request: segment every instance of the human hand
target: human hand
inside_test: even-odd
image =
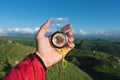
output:
[[[53,45],[51,44],[50,37],[46,37],[45,34],[47,30],[50,25],[50,21],[49,20],[43,24],[36,35],[36,45],[37,43],[36,49],[36,53],[43,61],[46,67],[49,67],[56,63],[62,59],[62,55],[59,54],[59,53]],[[73,44],[74,38],[71,36],[73,35],[72,31],[68,31],[67,33],[68,39],[68,46],[66,46],[67,51],[65,52],[68,52],[74,48],[74,42]],[[67,25],[60,30],[64,32],[72,28],[72,26],[73,25],[69,24]]]

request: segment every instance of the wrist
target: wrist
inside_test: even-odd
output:
[[[38,52],[40,51],[36,51],[36,54],[42,59],[44,63],[47,68],[51,66],[56,63],[62,59],[62,55],[61,55],[57,53],[45,53],[47,54],[43,53],[45,54]]]
[[[42,59],[35,53],[34,54],[34,55],[43,67],[46,72],[47,69]]]
[[[43,64],[47,69],[48,67],[48,66],[44,57],[37,51],[34,53],[42,60]]]
[[[50,66],[48,66],[46,58],[37,51],[34,53],[39,56],[43,62],[46,68],[47,67],[48,68]]]

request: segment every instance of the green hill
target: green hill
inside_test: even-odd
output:
[[[24,44],[21,44],[14,40],[9,38],[10,39],[6,38],[8,39],[0,39],[0,77],[4,76],[10,69],[12,67],[13,67],[26,57],[27,55],[34,52],[35,50],[35,48],[23,45]],[[64,69],[61,66],[61,62],[60,62],[56,64],[55,65],[48,69],[47,73],[46,80],[92,80],[92,78],[86,73],[81,70],[73,64],[69,62],[68,63],[68,67]]]
[[[116,56],[111,54],[100,52],[96,52],[98,51],[93,52],[86,50],[75,49],[71,51],[69,55],[68,53],[67,60],[73,63],[78,66],[78,67],[86,72],[96,80],[120,80],[120,57],[118,56]]]
[[[111,54],[120,56],[120,40],[108,40],[94,39],[91,40],[87,39],[82,40],[78,39],[76,41],[76,48],[79,49],[93,51],[93,50],[98,51],[99,51]]]
[[[8,72],[10,68],[14,66],[18,63],[23,59],[26,58],[24,57],[31,53],[34,53],[32,52],[36,50],[35,49],[31,47],[22,45],[23,44],[17,43],[16,43],[10,40],[6,40],[0,39],[0,76],[2,76],[7,72]]]
[[[120,41],[104,40],[78,40],[74,43],[76,43],[76,45],[75,49],[70,52],[67,56],[67,60],[73,63],[78,66],[78,67],[86,72],[96,80],[120,80],[120,58],[119,54],[120,48],[120,43],[119,43]]]

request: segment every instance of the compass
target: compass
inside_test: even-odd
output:
[[[50,28],[52,31],[53,32],[50,39],[51,39],[51,44],[56,48],[58,49],[56,49],[61,56],[62,54],[62,66],[64,69],[67,65],[67,63],[65,59],[65,55],[67,54],[66,47],[68,43],[68,37],[66,33],[70,30],[66,29],[64,32],[60,30],[62,29],[66,26],[64,25],[68,23],[65,22],[69,19],[67,18],[50,18],[51,22],[51,28]],[[55,29],[56,29],[57,29],[56,31]],[[54,29],[55,31],[54,33]]]
[[[68,18],[50,18],[51,24],[50,23],[51,27],[50,25],[50,30],[53,30],[51,31],[55,33],[52,33],[51,37],[51,41],[52,45],[56,48],[62,48],[66,46],[68,42],[68,38],[66,34],[66,33],[61,31],[62,27],[67,24]]]
[[[51,42],[54,47],[58,48],[62,48],[66,46],[68,42],[68,38],[66,34],[65,33],[60,31],[56,31],[56,32],[52,34],[51,38]]]

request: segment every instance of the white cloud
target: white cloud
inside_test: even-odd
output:
[[[41,28],[39,27],[35,27],[34,30],[36,32]]]
[[[81,29],[80,30],[76,30],[72,29],[73,34],[78,34],[83,35],[87,35],[88,33]]]
[[[106,30],[108,31],[98,31],[97,30],[96,35],[107,35],[105,36],[110,35],[120,35],[120,30],[114,30],[116,31],[110,30]]]
[[[36,27],[34,28],[10,28],[9,27],[8,32],[13,33],[33,33],[37,32],[40,28],[41,27]],[[47,32],[55,32],[55,31],[51,29],[47,29]]]
[[[9,32],[12,33],[34,33],[38,31],[39,29],[39,27],[34,27],[36,28],[9,28],[8,30],[8,34]]]
[[[82,35],[86,35],[87,33],[83,30],[80,29],[79,33]]]
[[[0,36],[4,36],[7,35],[7,31],[5,29],[1,28],[0,29]]]
[[[21,33],[34,33],[35,31],[35,29],[28,28],[24,28],[20,30],[23,32]]]
[[[55,29],[47,29],[47,33],[48,32],[52,33],[56,31]]]
[[[74,29],[71,30],[73,31],[71,32],[76,33]]]
[[[8,32],[13,32],[11,33],[17,32],[21,32],[21,29],[17,28],[10,28],[9,27]]]
[[[27,28],[7,28],[9,29],[5,28],[0,28],[0,36],[9,35],[18,33],[19,35],[19,33],[22,34],[20,33],[27,34],[25,33],[30,34],[36,34],[36,33],[40,28],[41,27],[29,28],[25,27]],[[98,31],[91,33],[89,33],[81,29],[77,30],[72,29],[72,31],[74,34],[85,35],[92,34],[93,35],[97,34],[95,35],[103,35],[107,36],[112,35],[120,35],[120,30],[110,30],[102,31]],[[48,32],[52,33],[56,31],[53,29],[47,29],[47,33]]]
[[[96,32],[94,33],[96,34],[104,34],[104,31],[98,31]]]
[[[1,28],[0,29],[0,34],[2,34],[6,33],[5,29]]]

